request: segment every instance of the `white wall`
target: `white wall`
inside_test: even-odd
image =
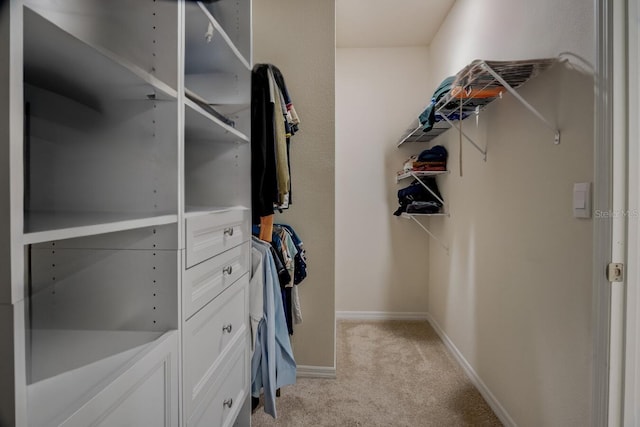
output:
[[[526,0],[457,0],[431,44],[431,82],[434,88],[447,76],[454,74],[473,59],[506,60],[552,57],[566,51],[576,54],[593,64],[595,60],[595,19],[594,2],[586,0],[565,0],[561,1],[547,0],[530,1]]]
[[[487,162],[466,142],[462,142],[463,176],[459,176],[459,135],[452,130],[436,141],[449,148],[451,175],[441,179],[445,199],[450,203],[451,218],[434,226],[436,232],[448,238],[450,254],[430,247],[429,312],[507,412],[505,416],[519,426],[584,426],[590,423],[591,359],[592,221],[572,218],[572,183],[593,180],[593,79],[566,66],[558,66],[525,85],[519,92],[562,129],[561,145],[554,146],[552,133],[510,96],[491,104],[481,115],[478,129],[470,118],[463,124],[488,151]],[[554,56],[563,51],[571,51],[593,62],[594,54],[593,2],[582,1],[458,0],[431,46],[431,88],[475,58],[490,59],[516,59]]]
[[[402,181],[401,185],[395,184],[395,174],[416,147],[395,148],[397,141],[410,122],[425,107],[428,97],[428,47],[413,47],[409,48],[338,48],[336,57],[336,311],[341,312],[360,311],[425,313],[427,307],[428,249],[428,238],[412,221],[392,216],[398,205],[396,191],[410,181]]]
[[[253,23],[254,63],[267,62],[277,65],[282,72],[301,121],[300,131],[292,138],[291,157],[293,204],[284,214],[276,214],[276,221],[290,223],[301,236],[308,254],[308,278],[299,286],[304,322],[294,327],[293,350],[298,364],[322,367],[334,367],[334,326],[335,322],[334,277],[334,220],[335,76],[335,5],[333,0],[271,0],[253,2]]]

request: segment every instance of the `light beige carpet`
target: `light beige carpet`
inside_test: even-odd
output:
[[[285,426],[289,427],[318,426],[337,427],[366,426],[411,426],[502,426],[500,422],[445,347],[428,323],[421,321],[339,321],[337,328],[337,380],[298,378],[296,385],[284,387],[277,401],[278,420],[264,413],[262,402],[252,417],[252,426]]]

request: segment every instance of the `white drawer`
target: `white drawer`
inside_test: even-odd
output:
[[[246,398],[248,398],[250,381],[249,358],[248,340],[241,340],[227,357],[218,377],[212,387],[206,392],[203,400],[194,411],[187,423],[187,427],[209,427],[213,426],[228,427],[233,424]]]
[[[220,369],[227,359],[232,348],[240,341],[246,346],[250,343],[245,339],[248,335],[248,288],[249,274],[245,275],[237,281],[185,322],[183,330],[183,341],[184,349],[183,354],[184,406],[186,417],[190,417],[195,407],[202,401],[204,396],[224,370]]]
[[[59,425],[63,427],[85,427],[90,425],[98,427],[121,426],[144,426],[175,427],[179,426],[178,401],[178,336],[176,332],[168,332],[141,355],[113,381],[107,385],[94,397],[85,404],[70,417],[60,424],[49,421],[44,425],[48,426]]]
[[[205,305],[242,276],[250,270],[250,243],[246,242],[184,271],[183,278],[182,294],[184,318],[188,319]]]
[[[249,211],[245,209],[235,209],[224,211],[188,217],[186,219],[186,268],[189,268],[218,254],[236,246],[250,239],[249,221]]]

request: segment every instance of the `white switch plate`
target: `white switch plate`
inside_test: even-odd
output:
[[[591,218],[591,183],[587,182],[585,183],[574,183],[573,192],[573,216],[576,218]]]

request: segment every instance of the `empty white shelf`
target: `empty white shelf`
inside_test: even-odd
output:
[[[34,426],[57,425],[76,411],[107,385],[136,363],[143,356],[151,351],[165,338],[175,332],[121,331],[71,330],[31,330],[31,376],[40,378],[27,386],[28,402],[29,424]],[[60,372],[61,366],[65,364],[62,368],[74,366],[74,368]]]
[[[23,239],[25,245],[65,239],[81,237],[153,226],[177,223],[177,214],[141,214],[97,212],[91,213],[45,212],[27,212],[25,216],[25,233]]]
[[[31,334],[31,382],[36,383],[91,364],[97,361],[107,360],[113,356],[120,358],[122,354],[154,341],[161,336],[163,332],[138,331],[84,330],[38,329],[32,329]]]
[[[228,142],[233,143],[248,142],[249,138],[241,132],[218,119],[190,99],[185,99],[185,137],[190,140],[209,140],[215,142]]]
[[[25,6],[24,11],[25,28],[29,28],[24,37],[24,58],[25,82],[58,93],[99,110],[104,102],[113,99],[174,99],[178,96],[176,90],[134,64],[100,47],[90,45],[80,40]]]

